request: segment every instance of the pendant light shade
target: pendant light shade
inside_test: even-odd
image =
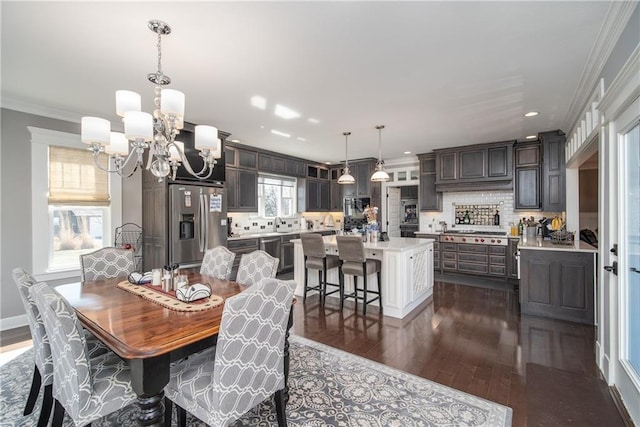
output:
[[[385,125],[379,125],[375,127],[378,129],[379,135],[379,153],[378,160],[375,167],[375,172],[371,175],[370,181],[375,182],[387,182],[390,178],[386,171],[384,169],[384,162],[381,158],[381,132],[383,128],[384,130]]]
[[[348,163],[348,137],[352,132],[342,132],[345,137],[345,167],[342,174],[339,178],[337,182],[339,184],[355,184],[355,179],[350,173],[350,169]]]

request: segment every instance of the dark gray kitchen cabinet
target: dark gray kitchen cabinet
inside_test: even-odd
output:
[[[280,261],[281,266],[280,271],[282,273],[293,271],[294,265],[294,244],[291,240],[300,238],[299,234],[293,234],[291,235],[282,236],[282,241]]]
[[[560,212],[566,210],[565,185],[566,168],[565,159],[565,134],[560,131],[553,131],[540,133],[539,136],[542,143],[543,158],[542,165],[542,182],[543,186],[542,197],[542,210],[546,212]]]
[[[319,181],[319,209],[322,211],[329,211],[330,203],[330,183],[327,181]]]
[[[594,324],[594,270],[595,254],[587,252],[540,250],[522,248],[520,252],[521,271],[520,286],[521,313],[589,324]]]
[[[540,144],[537,142],[515,144],[514,149],[515,166],[514,171],[515,176],[514,197],[514,210],[539,210],[541,207],[541,167]]]
[[[234,260],[232,269],[231,280],[235,280],[241,257],[243,254],[247,254],[255,251],[259,249],[259,240],[254,238],[249,239],[229,240],[227,244],[227,248],[232,252],[236,254]]]
[[[356,189],[357,191],[356,196],[360,197],[367,196],[371,196],[371,189],[370,185],[371,184],[370,178],[373,173],[375,166],[375,164],[371,162],[362,162],[355,165],[356,172],[355,176],[356,182]]]
[[[263,153],[259,153],[259,169],[260,171],[277,173],[282,174],[286,172],[286,167],[285,169],[286,162],[285,158],[271,155]]]
[[[418,186],[402,186],[404,187],[400,187],[401,193],[401,199],[418,199],[419,195]]]
[[[227,168],[227,177],[226,181],[228,212],[257,212],[257,179],[258,175],[257,171],[247,170],[241,169]]]
[[[420,166],[419,197],[419,207],[421,211],[442,211],[442,193],[437,191],[436,190],[436,155],[431,153],[429,154],[422,154],[418,155]]]
[[[507,250],[507,275],[508,279],[514,280],[518,280],[518,259],[519,255],[518,252],[518,248],[519,238],[509,238]]]
[[[337,167],[330,170],[330,199],[329,210],[333,212],[342,212],[343,208],[343,196],[342,189],[343,185],[337,183],[337,181],[341,175],[342,169],[341,167]]]
[[[287,175],[299,177],[305,177],[306,173],[306,168],[305,163],[291,159],[287,159],[285,163],[285,172]]]
[[[329,181],[314,179],[306,179],[306,211],[329,211],[330,201],[330,185]]]
[[[225,162],[226,166],[234,167],[239,168],[243,168],[256,169],[258,166],[258,153],[255,151],[248,150],[236,147],[225,146]]]
[[[500,142],[434,150],[436,158],[436,191],[504,190],[511,190],[513,186],[513,141]]]

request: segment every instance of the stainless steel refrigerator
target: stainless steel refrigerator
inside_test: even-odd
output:
[[[169,184],[168,199],[168,255],[170,264],[177,263],[183,268],[192,267],[201,264],[205,251],[218,245],[227,246],[227,214],[226,199],[223,187],[185,184]]]

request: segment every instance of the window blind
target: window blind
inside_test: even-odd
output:
[[[92,152],[88,150],[54,146],[49,147],[49,195],[48,200],[49,204],[62,205],[77,205],[108,206],[110,202],[108,179],[108,173],[101,170],[95,166]],[[98,157],[99,164],[106,169],[108,165],[108,156],[101,153]]]

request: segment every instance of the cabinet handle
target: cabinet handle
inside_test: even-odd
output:
[[[633,267],[632,268],[631,266],[630,271],[640,274],[640,269]]]
[[[612,265],[610,266],[604,266],[604,269],[609,272],[613,272],[613,274],[617,275],[618,273],[618,265],[617,261],[613,261]]]

